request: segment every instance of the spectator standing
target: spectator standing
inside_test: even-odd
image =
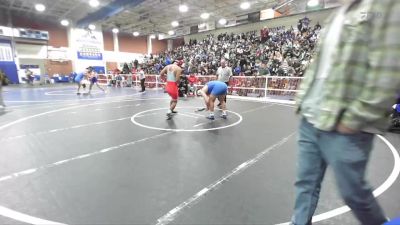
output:
[[[330,25],[321,37],[321,49],[307,71],[298,96],[298,111],[302,117],[299,133],[296,190],[296,198],[292,220],[293,225],[310,225],[318,202],[321,185],[327,166],[331,166],[335,175],[337,186],[342,197],[362,225],[381,225],[387,220],[378,202],[373,195],[372,189],[366,180],[366,170],[373,144],[374,134],[384,133],[388,126],[388,116],[390,112],[390,107],[395,102],[396,92],[400,92],[400,77],[398,73],[400,69],[400,42],[398,24],[394,21],[400,21],[400,0],[352,0],[342,6],[332,19]]]
[[[231,68],[226,65],[228,63],[224,60],[221,60],[221,65],[218,69],[216,75],[217,73],[217,80],[223,82],[229,87],[229,81],[233,74],[232,73],[232,68]],[[226,94],[224,98],[225,104],[226,102]],[[217,105],[220,106],[221,106],[221,102]]]
[[[141,93],[145,92],[145,73],[142,67],[140,67],[138,72],[139,80],[140,78],[141,87],[141,91],[139,92],[143,92]]]

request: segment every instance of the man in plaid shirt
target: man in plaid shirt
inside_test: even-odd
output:
[[[365,178],[367,164],[373,144],[374,134],[382,133],[387,129],[390,110],[396,99],[396,93],[400,92],[400,0],[348,0],[329,20],[330,24],[321,34],[321,41],[318,47],[317,55],[306,73],[297,99],[298,111],[302,117],[299,133],[299,142],[296,188],[296,199],[292,221],[293,225],[309,225],[312,221],[312,217],[317,206],[321,185],[327,166],[331,166],[334,173],[341,196],[357,218],[364,225],[381,225],[387,221],[382,210],[372,193],[372,189]]]

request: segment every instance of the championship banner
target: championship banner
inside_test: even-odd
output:
[[[12,48],[10,43],[1,43],[0,41],[0,61],[3,62],[13,62],[14,60],[12,52]]]
[[[78,59],[89,60],[103,60],[103,38],[101,33],[97,31],[86,30],[82,29],[75,29],[74,32],[75,42],[78,52],[77,50]]]

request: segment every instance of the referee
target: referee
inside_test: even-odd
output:
[[[229,86],[229,81],[232,75],[232,71],[231,67],[226,66],[227,63],[225,59],[222,59],[221,61],[221,65],[218,69],[216,75],[217,73],[217,80],[223,82],[228,86]],[[218,105],[219,108],[221,105],[221,101]],[[224,100],[226,104],[226,94]]]

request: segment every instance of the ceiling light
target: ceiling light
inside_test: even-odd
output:
[[[178,27],[179,26],[179,22],[178,21],[174,21],[170,24],[174,27]]]
[[[94,8],[99,6],[100,4],[101,3],[97,0],[90,0],[89,3],[90,6]]]
[[[188,6],[186,5],[180,5],[179,7],[179,11],[183,13],[188,11]]]
[[[61,22],[60,22],[62,26],[68,26],[69,25],[69,21],[64,19],[65,20],[61,20]]]
[[[168,32],[169,35],[174,35],[175,33],[175,32],[171,30],[169,31]]]
[[[240,8],[244,10],[251,8],[250,7],[250,3],[248,2],[243,2],[242,4],[241,2]]]
[[[150,39],[155,39],[156,37],[153,33],[151,36],[150,34]]]
[[[133,32],[133,34],[135,37],[139,36],[140,33],[138,32]]]
[[[159,40],[164,39],[165,35],[164,37],[164,34],[159,34],[158,38]]]
[[[96,28],[97,27],[93,24],[91,24],[87,27],[91,30],[95,30]]]
[[[119,29],[118,28],[114,28],[113,27],[112,32],[115,34],[119,33]]]
[[[203,19],[208,19],[210,16],[210,14],[208,13],[203,13],[199,16]]]
[[[309,0],[307,4],[308,7],[315,7],[319,5],[319,1],[317,0]]]
[[[36,4],[35,7],[36,10],[40,12],[46,11],[44,10],[46,9],[45,5],[41,4]]]
[[[202,29],[202,28],[206,27],[206,24],[204,23],[200,24],[197,26]]]
[[[223,18],[219,20],[219,24],[221,25],[225,25],[227,22],[227,20]]]

